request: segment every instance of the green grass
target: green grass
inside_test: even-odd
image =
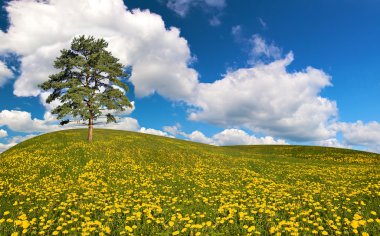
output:
[[[8,150],[0,155],[0,235],[18,234],[62,235],[66,234],[101,235],[113,234],[150,235],[154,234],[169,235],[175,234],[184,235],[270,235],[274,234],[297,235],[375,234],[380,231],[379,207],[380,201],[380,154],[333,148],[296,146],[238,146],[218,147],[174,139],[132,132],[95,129],[94,142],[90,144],[86,142],[87,130],[70,130],[46,134],[27,140]]]

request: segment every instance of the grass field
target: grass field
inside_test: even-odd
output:
[[[380,155],[341,149],[314,147],[280,146],[249,146],[217,147],[138,133],[95,129],[93,144],[86,143],[86,130],[71,130],[47,134],[25,141],[0,155],[0,235],[35,235],[120,235],[324,235],[379,235],[380,228]]]

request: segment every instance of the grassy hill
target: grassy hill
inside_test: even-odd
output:
[[[139,133],[96,129],[94,135],[95,141],[91,144],[86,143],[86,130],[71,130],[45,134],[23,142],[0,155],[0,235],[20,234],[59,235],[71,234],[98,235],[150,235],[154,234],[169,235],[257,235],[296,234],[334,235],[345,234],[376,235],[380,230],[380,155],[343,149],[315,147],[289,146],[243,146],[217,147]]]

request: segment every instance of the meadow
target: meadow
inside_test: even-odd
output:
[[[342,149],[314,147],[286,146],[248,146],[218,147],[144,134],[130,132],[95,129],[94,142],[90,144],[86,142],[86,130],[69,130],[42,135],[26,141],[0,154],[0,235],[203,235],[379,235],[380,229],[380,155],[376,154]]]

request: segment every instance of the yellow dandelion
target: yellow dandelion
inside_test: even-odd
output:
[[[21,228],[27,229],[30,225],[31,224],[27,221],[23,221],[21,225],[23,227]]]
[[[133,228],[132,228],[129,226],[125,226],[125,230],[127,230],[129,232],[133,232]]]
[[[351,223],[351,227],[355,229],[359,227],[359,222],[355,220],[354,219]]]
[[[251,232],[255,230],[255,226],[251,226],[246,230],[249,232]]]

